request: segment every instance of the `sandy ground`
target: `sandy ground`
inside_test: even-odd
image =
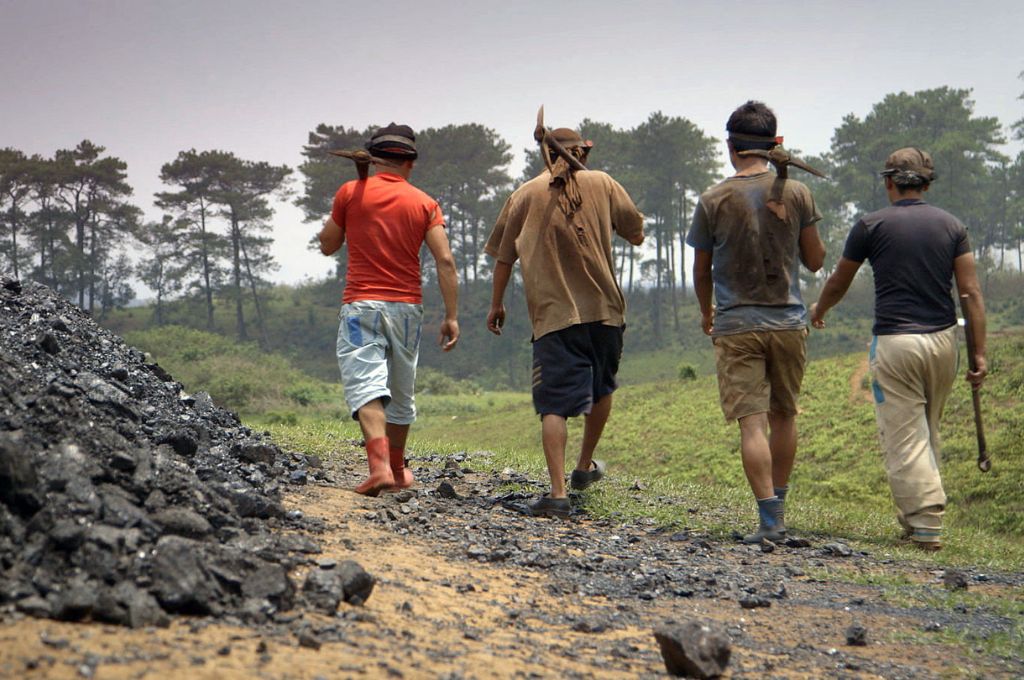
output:
[[[343,604],[338,618],[305,613],[299,622],[313,631],[341,629],[340,640],[323,642],[319,649],[301,646],[297,635],[181,618],[166,629],[132,630],[100,624],[70,624],[25,618],[0,623],[0,676],[7,678],[319,678],[373,677],[438,678],[587,677],[614,678],[657,677],[666,673],[651,630],[669,620],[713,620],[743,635],[734,645],[728,676],[759,677],[768,665],[778,677],[883,677],[859,669],[873,661],[907,663],[917,670],[910,677],[959,676],[956,659],[947,659],[948,650],[924,644],[903,644],[896,633],[919,625],[911,613],[865,616],[843,605],[856,597],[875,597],[869,588],[823,584],[807,577],[792,581],[788,598],[769,609],[742,610],[734,602],[696,599],[619,603],[552,594],[549,584],[559,576],[449,558],[421,538],[399,536],[364,517],[381,501],[362,498],[345,489],[311,485],[288,499],[289,506],[326,520],[327,532],[317,536],[325,551],[318,558],[355,559],[379,579],[376,588],[364,607]],[[537,613],[559,611],[585,617],[598,609],[605,615],[624,605],[639,613],[644,625],[611,626],[594,632],[544,622]],[[845,645],[845,628],[855,621],[871,630],[870,644],[858,648]],[[971,666],[980,676],[995,677],[1003,673],[998,667]],[[553,531],[565,530],[559,521],[549,521]]]

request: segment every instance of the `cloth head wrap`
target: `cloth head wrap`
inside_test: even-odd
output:
[[[552,169],[552,184],[559,184],[562,189],[558,198],[559,207],[566,216],[571,218],[582,204],[582,195],[574,172],[566,160],[554,154],[552,149],[552,155],[555,159]],[[551,136],[563,146],[570,153],[582,160],[593,146],[593,142],[584,139],[574,130],[567,128],[557,128],[551,132]]]
[[[932,157],[927,152],[915,147],[904,147],[890,154],[885,163],[885,168],[880,174],[887,177],[891,177],[894,183],[898,185],[911,185],[928,184],[936,178]]]
[[[392,122],[388,126],[378,129],[364,147],[374,156],[402,161],[417,159],[418,155],[415,145],[415,136],[411,127],[407,125],[399,125]]]

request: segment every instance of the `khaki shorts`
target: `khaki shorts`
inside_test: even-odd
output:
[[[761,413],[788,416],[796,415],[798,398],[806,361],[806,328],[794,330],[756,331],[713,337],[721,406],[727,421]]]

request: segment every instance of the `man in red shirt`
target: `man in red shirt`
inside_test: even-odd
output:
[[[414,388],[423,313],[419,252],[424,241],[435,260],[446,315],[440,327],[439,343],[445,352],[454,348],[460,335],[457,317],[457,274],[438,202],[407,182],[417,156],[414,133],[409,126],[392,124],[377,131],[366,145],[378,169],[375,175],[343,184],[335,196],[331,213],[319,235],[322,254],[333,255],[348,241],[349,261],[337,342],[337,355],[348,407],[363,431],[370,474],[355,492],[374,497],[386,488],[410,486],[414,479],[405,466],[405,445],[410,425],[416,419]]]

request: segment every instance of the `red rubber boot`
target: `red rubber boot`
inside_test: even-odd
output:
[[[381,437],[366,442],[366,449],[370,474],[368,478],[355,489],[356,493],[368,496],[377,496],[382,490],[394,486],[395,480],[389,462],[389,442],[387,437]]]
[[[405,463],[404,448],[390,447],[390,467],[394,480],[394,486],[397,488],[408,488],[413,484],[414,478],[410,470],[405,467]]]

